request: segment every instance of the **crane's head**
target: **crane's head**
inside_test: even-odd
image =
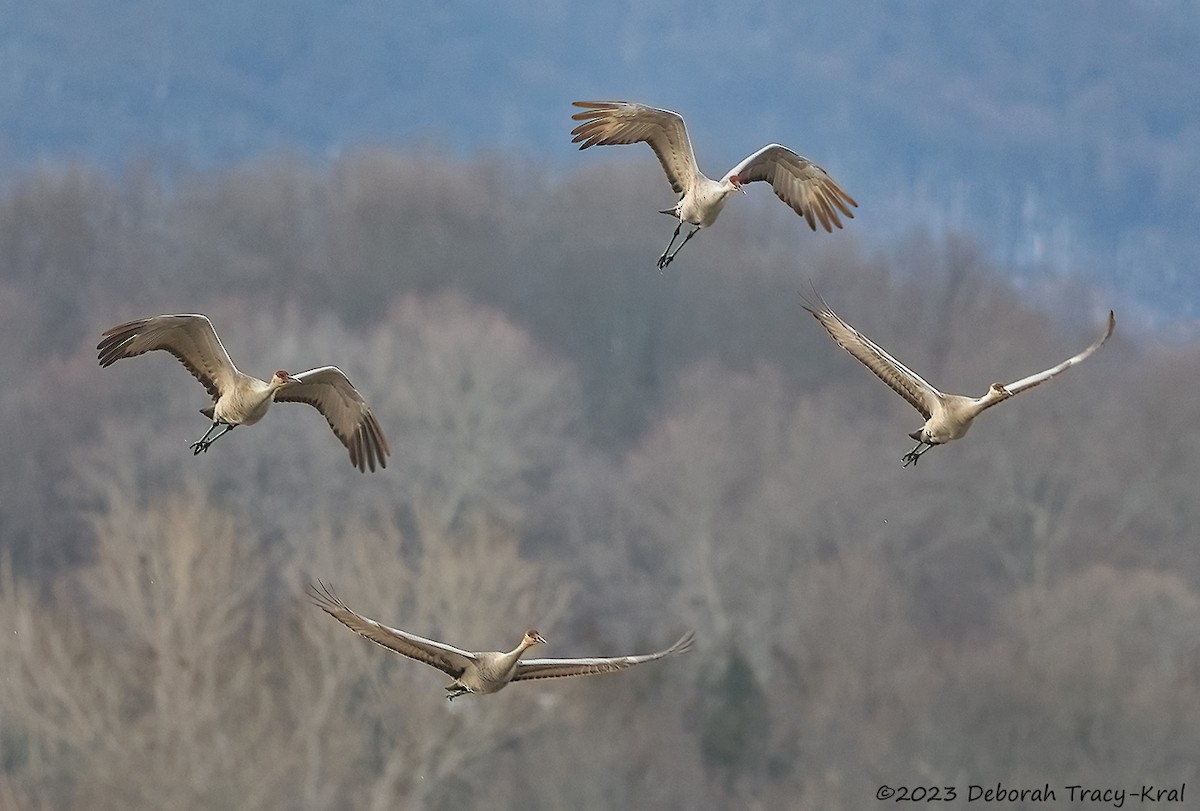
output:
[[[290,374],[285,370],[277,370],[273,375],[271,383],[277,388],[289,383],[300,383],[299,379]]]
[[[525,632],[524,638],[524,642],[527,647],[537,644],[545,644],[546,640],[542,636],[536,629],[530,629]]]
[[[743,182],[738,175],[729,175],[728,181],[734,190],[741,191],[744,195],[746,193]]]

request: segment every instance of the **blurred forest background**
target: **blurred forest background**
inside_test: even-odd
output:
[[[537,156],[537,173],[573,171],[582,161],[621,160],[653,167],[650,156],[578,155],[567,136],[571,99],[624,98],[677,110],[688,120],[703,170],[716,177],[766,142],[782,142],[823,165],[863,205],[858,214],[863,238],[891,240],[920,226],[938,237],[967,230],[1008,274],[1079,276],[1123,293],[1128,322],[1136,305],[1162,324],[1200,317],[1200,64],[1200,5],[1190,0],[1060,0],[1015,5],[974,0],[842,0],[834,4],[805,0],[637,0],[583,4],[566,0],[514,0],[491,4],[389,0],[157,0],[0,0],[0,190],[9,186],[5,173],[44,159],[78,158],[120,173],[148,154],[159,172],[171,176],[288,151],[320,163],[370,144],[404,148],[432,142],[459,159],[490,153]],[[672,201],[660,187],[658,209]]]
[[[1033,294],[1015,288],[969,236],[912,234],[866,248],[854,231],[814,235],[767,193],[740,199],[663,274],[653,268],[671,224],[652,210],[664,192],[649,155],[552,179],[516,158],[463,160],[429,150],[358,149],[320,167],[281,157],[164,181],[151,163],[115,176],[77,164],[27,171],[0,200],[0,457],[0,809],[564,809],[864,809],[879,785],[1171,784],[1200,782],[1200,560],[1195,553],[1200,452],[1195,343],[1163,341],[1122,321],[1122,302],[1052,275]],[[288,405],[194,459],[186,446],[205,430],[203,389],[165,352],[99,369],[93,349],[103,329],[133,317],[182,310],[208,313],[240,367],[254,374],[337,363],[374,406],[394,451],[385,472],[359,475],[317,413]],[[494,697],[445,702],[441,675],[357,638],[303,599],[302,585],[321,577],[354,609],[384,622],[471,648],[509,647],[529,624],[548,636],[547,656],[600,655],[657,650],[691,627],[700,640],[693,653],[611,677],[517,685]],[[914,470],[900,467],[921,418],[834,344],[799,304],[811,281],[836,310],[944,389],[969,393],[1042,369],[1093,341],[1110,306],[1119,320],[1115,337],[1086,364],[986,415],[965,440],[932,450]]]
[[[0,4],[0,459],[0,811],[455,809],[864,809],[880,784],[915,785],[1200,785],[1200,556],[1200,406],[1196,360],[1200,342],[1200,5],[1186,0],[1064,0],[1052,3],[660,0],[591,4],[546,0],[477,4],[347,0],[43,0]],[[763,188],[739,199],[662,274],[653,267],[673,225],[655,212],[673,201],[648,148],[577,152],[569,139],[571,99],[616,97],[670,107],[687,116],[703,169],[716,175],[768,140],[786,143],[821,163],[862,205],[844,232],[814,234]],[[287,405],[194,459],[187,446],[205,431],[205,392],[164,352],[99,369],[94,348],[102,330],[137,316],[203,311],[247,373],[339,364],[373,405],[393,450],[387,470],[362,476],[313,410]],[[517,685],[493,697],[445,702],[442,675],[362,641],[306,601],[302,587],[321,577],[354,609],[386,623],[473,649],[509,648],[531,624],[548,636],[547,657],[654,651],[695,628],[693,652],[612,677]],[[1092,342],[1114,308],[1117,333],[1088,363],[984,416],[967,437],[900,468],[920,416],[831,341],[799,303],[811,282],[835,310],[945,390],[974,394],[1049,366]]]

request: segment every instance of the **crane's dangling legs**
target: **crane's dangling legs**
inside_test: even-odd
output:
[[[658,267],[661,271],[670,261],[669,256],[671,249],[679,235],[683,224],[681,219],[677,225],[674,231],[671,239],[666,248],[658,260]],[[659,212],[664,213],[673,214],[672,211]]]
[[[194,456],[207,451],[210,446],[214,442],[220,437],[232,430],[235,426],[231,424],[225,423],[214,422],[202,438],[191,444]],[[214,436],[209,437],[217,427],[223,427],[222,431]]]
[[[659,269],[662,270],[673,261],[675,257],[685,244],[700,230],[700,226],[696,226],[680,243],[673,253],[669,253],[671,245],[669,244],[667,250],[659,260],[658,265]],[[675,236],[678,236],[682,224],[682,220],[675,231]],[[674,236],[671,241],[674,242]]]
[[[917,445],[909,452],[901,458],[904,462],[903,467],[907,467],[911,464],[915,466],[920,457],[935,445],[929,444],[919,439]],[[923,444],[925,447],[922,449]]]

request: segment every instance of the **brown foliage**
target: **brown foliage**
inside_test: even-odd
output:
[[[864,253],[852,244],[771,237],[796,223],[743,206],[666,275],[654,272],[662,221],[597,197],[629,195],[638,175],[583,174],[558,183],[475,162],[426,171],[430,157],[364,151],[317,172],[284,160],[196,178],[168,191],[138,173],[114,183],[77,169],[34,173],[0,202],[1,455],[8,471],[0,480],[0,803],[23,808],[437,808],[483,802],[545,808],[862,807],[878,782],[1055,779],[1195,780],[1200,742],[1188,729],[1197,665],[1196,481],[1200,479],[1193,347],[1153,341],[1121,314],[1116,338],[1080,368],[987,414],[966,439],[932,451],[915,470],[899,467],[919,416],[840,350],[798,308],[808,277],[837,309],[944,389],[971,392],[1041,367],[1094,333],[1093,316],[1112,305],[1064,286],[1033,304],[1002,279],[967,238],[913,239]],[[194,459],[186,445],[203,431],[204,392],[165,354],[98,369],[92,347],[101,328],[135,316],[184,309],[208,312],[247,372],[337,363],[374,406],[395,454],[384,475],[359,477],[317,414],[288,405]],[[446,704],[438,674],[359,639],[299,597],[303,583],[328,579],[352,607],[381,621],[472,647],[501,647],[535,623],[563,656],[653,649],[694,626],[700,642],[688,656],[607,678],[515,686],[495,696]],[[770,719],[748,757],[727,759],[725,781],[705,771],[702,719],[729,719],[742,684]],[[742,665],[724,681],[735,645]]]

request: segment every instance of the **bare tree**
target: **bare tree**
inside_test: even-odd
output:
[[[666,577],[678,614],[698,617],[701,627],[720,640],[726,640],[736,627],[744,601],[751,598],[743,564],[743,552],[737,546],[738,528],[768,465],[775,459],[787,410],[779,375],[765,366],[752,375],[732,374],[714,365],[700,365],[680,379],[672,407],[658,421],[641,446],[631,453],[626,465],[641,503],[641,515],[647,542],[642,555],[661,580]]]
[[[996,630],[991,642],[963,652],[955,666],[955,678],[940,698],[934,721],[944,732],[944,741],[966,740],[977,742],[970,746],[954,746],[939,759],[972,771],[995,770],[1014,775],[1014,781],[1049,771],[1074,781],[1107,779],[1111,782],[1189,782],[1198,773],[1194,756],[1200,742],[1186,710],[1198,699],[1194,676],[1200,644],[1200,597],[1179,578],[1168,573],[1094,566],[1050,586],[1032,586],[1017,593],[998,612]]]
[[[426,520],[437,520],[445,531],[455,529],[464,514],[484,510],[511,522],[519,520],[534,484],[547,479],[568,445],[568,435],[578,417],[580,392],[571,367],[534,345],[529,335],[495,310],[477,305],[454,293],[427,299],[403,297],[391,309],[387,326],[376,331],[365,347],[372,363],[367,375],[368,389],[386,392],[378,407],[381,421],[386,418],[397,460],[398,474],[414,503],[422,505]]]
[[[142,508],[133,501],[113,496],[96,520],[96,561],[59,585],[53,607],[24,615],[18,675],[9,684],[14,714],[28,731],[32,747],[53,754],[61,770],[54,776],[76,799],[93,808],[226,807],[269,807],[278,777],[270,760],[255,757],[268,749],[272,719],[261,689],[264,673],[261,605],[266,563],[228,517],[214,510],[198,495],[179,496]],[[263,768],[250,775],[241,765],[254,756]]]

